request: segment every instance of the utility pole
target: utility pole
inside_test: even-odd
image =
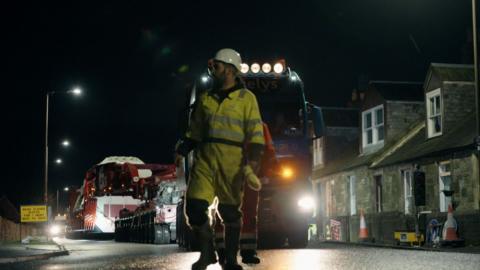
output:
[[[477,33],[476,20],[477,22],[476,13],[476,7],[477,9],[476,1],[478,0],[472,0],[472,16],[473,42],[474,64],[474,76],[475,86],[474,84],[475,89],[476,107],[476,135],[480,137],[480,96],[478,84],[479,73],[478,62],[477,38]],[[480,149],[477,148],[477,150],[480,150]]]
[[[477,29],[477,5],[476,0],[472,0],[472,24],[473,42],[474,64],[474,82],[475,94],[476,116],[476,136],[474,140],[476,148],[477,166],[477,180],[480,184],[480,127],[480,92],[478,83],[479,77],[479,70],[478,63],[479,65],[478,56],[478,50],[477,46],[478,42]],[[480,191],[480,190],[476,190],[480,192]],[[480,201],[479,206],[480,208]]]

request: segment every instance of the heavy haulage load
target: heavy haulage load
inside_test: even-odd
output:
[[[107,158],[87,171],[82,187],[73,194],[75,198],[71,200],[70,225],[71,230],[68,236],[76,238],[114,238],[118,241],[124,241],[148,243],[168,243],[176,241],[176,232],[175,225],[177,204],[185,189],[184,180],[178,182],[175,165],[147,164],[135,157],[116,157]]]

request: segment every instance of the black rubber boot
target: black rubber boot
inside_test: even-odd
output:
[[[257,255],[256,251],[252,249],[242,249],[240,252],[242,259],[242,263],[247,264],[258,264],[260,263],[260,259]]]
[[[216,255],[214,250],[213,237],[213,232],[208,221],[200,227],[195,226],[193,229],[196,238],[198,239],[200,251],[200,257],[192,266],[191,270],[205,270],[210,264],[214,264],[217,262]]]
[[[239,240],[240,236],[241,226],[236,225],[232,226],[225,224],[225,235],[224,239],[225,241],[225,256],[226,262],[223,269],[226,270],[243,270],[243,267],[237,263],[237,255],[239,247]]]
[[[218,260],[219,264],[223,267],[225,265],[226,261],[225,252],[225,248],[220,248],[218,249],[217,250]]]

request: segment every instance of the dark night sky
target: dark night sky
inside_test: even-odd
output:
[[[46,91],[65,91],[76,85],[84,89],[85,95],[79,99],[59,94],[51,98],[50,117],[50,193],[67,185],[80,185],[86,170],[109,155],[134,155],[149,163],[171,163],[173,147],[179,132],[177,121],[184,102],[185,84],[201,72],[216,50],[225,47],[235,48],[246,58],[282,58],[304,78],[308,99],[317,104],[341,106],[346,103],[359,75],[366,75],[369,79],[423,81],[429,62],[463,63],[468,30],[471,26],[470,0],[344,0],[280,1],[268,2],[224,1],[217,5],[198,0],[193,4],[183,1],[111,1],[89,5],[82,1],[67,1],[51,4],[41,1],[31,4],[2,4],[1,14],[2,103],[3,139],[2,154],[3,174],[0,195],[4,194],[16,205],[41,202],[43,191],[44,120]],[[59,142],[64,138],[70,138],[72,145],[69,149],[62,149]],[[52,160],[61,156],[65,163],[57,167]],[[178,71],[184,64],[188,67],[187,73]]]

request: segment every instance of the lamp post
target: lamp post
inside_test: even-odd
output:
[[[50,91],[46,93],[46,100],[45,121],[45,140],[44,167],[44,202],[47,206],[48,204],[48,163],[49,159],[48,152],[48,143],[49,111],[49,102],[50,96],[52,96],[57,93],[63,93],[72,94],[77,96],[82,94],[82,90],[80,88],[77,88],[63,92]]]
[[[472,0],[472,23],[473,41],[474,75],[475,90],[476,108],[476,132],[477,138],[480,137],[480,94],[478,84],[479,75],[478,72],[479,72],[478,63],[477,37],[476,20],[477,22],[476,13],[477,5],[476,0]],[[479,149],[480,151],[479,146],[477,141],[477,152]]]
[[[56,208],[57,216],[60,212],[59,211],[59,190],[57,187],[56,194]],[[63,190],[63,191],[68,192],[69,190],[68,186],[67,188],[66,186]]]

